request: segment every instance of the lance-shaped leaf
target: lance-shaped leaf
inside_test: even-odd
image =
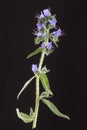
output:
[[[19,99],[19,98],[22,93],[27,87],[30,83],[35,77],[34,75],[33,77],[28,80],[24,85],[18,94],[17,99]]]
[[[27,56],[27,59],[43,51],[43,49],[44,48],[40,47],[34,51]]]
[[[35,116],[30,116],[22,112],[21,113],[17,107],[16,112],[18,117],[25,123],[29,123],[33,121],[34,117]]]
[[[52,36],[51,38],[50,36],[50,40],[52,40],[52,41],[58,49],[57,41],[58,43],[59,41],[59,39]]]
[[[45,73],[41,73],[40,75],[40,79],[44,89],[46,90],[44,91],[46,91],[51,95],[53,95],[53,92],[51,91],[49,81],[46,74]]]
[[[56,106],[51,102],[45,99],[42,99],[43,103],[45,103],[52,112],[56,115],[60,117],[65,118],[69,120],[70,120],[69,116],[66,115],[60,112]]]

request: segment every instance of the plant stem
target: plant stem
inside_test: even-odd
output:
[[[35,116],[33,122],[32,128],[36,128],[37,120],[39,107],[39,77],[40,76],[36,75],[36,95],[35,108]],[[41,70],[44,59],[45,54],[45,50],[42,51],[44,52],[42,52],[39,64],[38,71],[40,71]]]
[[[40,59],[38,71],[41,69],[44,59],[45,53],[45,49],[44,49],[41,55],[41,58]]]
[[[39,76],[37,74],[36,79],[36,95],[35,108],[35,118],[34,116],[33,124],[32,128],[36,128],[37,120],[38,113],[39,107]]]

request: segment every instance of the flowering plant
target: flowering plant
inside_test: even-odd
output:
[[[44,9],[39,16],[39,14],[36,16],[37,20],[37,22],[36,26],[37,26],[36,30],[34,30],[34,35],[36,35],[35,40],[35,45],[40,44],[40,47],[38,48],[27,56],[27,60],[28,59],[33,56],[39,54],[37,53],[41,53],[40,61],[38,65],[36,64],[32,64],[32,70],[34,74],[35,75],[31,78],[25,83],[23,87],[20,91],[17,97],[18,100],[19,98],[22,93],[29,85],[34,78],[36,79],[36,94],[35,103],[35,107],[34,111],[33,108],[30,108],[30,113],[28,114],[26,114],[22,112],[20,112],[18,108],[16,109],[17,115],[20,119],[26,123],[28,123],[32,122],[32,128],[36,128],[38,113],[41,100],[45,105],[47,105],[50,110],[56,115],[67,119],[71,119],[68,116],[60,112],[56,106],[50,101],[49,102],[49,98],[53,96],[53,93],[50,87],[49,78],[48,80],[47,74],[49,71],[46,67],[45,65],[43,68],[43,62],[45,57],[51,54],[54,50],[55,45],[57,48],[58,46],[57,42],[59,41],[59,37],[64,34],[63,33],[61,29],[58,27],[57,29],[56,22],[57,24],[56,16],[51,14],[50,9]],[[40,81],[42,85],[44,90],[41,94],[40,92]]]

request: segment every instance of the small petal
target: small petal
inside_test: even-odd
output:
[[[53,35],[56,37],[60,37],[62,34],[62,32],[60,28],[58,30],[53,32]]]
[[[48,50],[52,49],[52,42],[48,42],[46,45],[43,41],[41,45],[42,48],[46,47]]]
[[[48,17],[51,16],[51,11],[50,13],[49,9],[45,9],[43,10],[44,16]]]
[[[32,64],[32,70],[34,73],[37,72],[38,68],[37,70],[37,65],[36,64]]]
[[[42,37],[42,33],[38,32],[36,35],[38,36],[36,37]]]
[[[46,25],[42,23],[38,23],[37,26],[38,30],[40,30],[44,28],[45,26]]]
[[[46,35],[46,31],[45,33],[41,33],[39,31],[36,35],[38,36],[36,37],[45,37]]]
[[[46,32],[42,34],[42,37],[45,37],[46,36]]]
[[[45,46],[44,42],[42,42],[41,47],[44,48]]]
[[[44,15],[41,10],[41,15],[39,17],[40,19],[44,18]]]
[[[57,22],[57,20],[55,19],[51,19],[53,20],[49,20],[50,24],[53,26],[55,26]]]
[[[52,42],[48,42],[46,46],[46,47],[48,50],[52,49]]]

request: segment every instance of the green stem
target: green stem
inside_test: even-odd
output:
[[[32,128],[36,128],[37,120],[38,113],[39,107],[39,76],[37,74],[36,79],[36,95],[35,108],[35,118],[34,116],[33,124]]]
[[[44,59],[45,53],[45,49],[44,49],[41,55],[40,62],[39,61],[39,66],[38,70],[40,70],[42,66]]]
[[[40,76],[36,75],[36,95],[35,108],[35,116],[33,122],[32,128],[36,128],[37,120],[39,108],[39,77]],[[45,50],[42,51],[44,52],[42,52],[39,64],[38,71],[40,71],[41,70],[44,59],[45,54]]]

